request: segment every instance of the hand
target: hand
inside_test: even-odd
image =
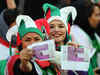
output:
[[[61,52],[57,51],[55,51],[54,58],[52,61],[51,59],[51,63],[54,63],[60,66],[61,64],[61,57],[60,59],[61,55]]]
[[[95,70],[94,68],[94,75],[100,75],[100,68],[96,68]]]
[[[7,0],[7,5],[8,9],[15,9],[16,7],[16,5],[15,0]]]
[[[76,48],[80,47],[80,45],[73,42],[68,42],[67,45],[70,45],[75,47]]]
[[[20,58],[21,62],[20,67],[21,70],[26,72],[27,71],[28,72],[32,70],[32,64],[29,62],[32,58],[34,54],[35,53],[31,50],[27,49],[23,49],[20,53]]]
[[[20,58],[22,63],[25,64],[30,60],[31,60],[32,56],[33,58],[34,52],[32,50],[28,49],[23,49],[20,53]]]

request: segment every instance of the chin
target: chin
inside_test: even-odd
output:
[[[62,42],[64,40],[56,39],[54,40],[57,42]]]

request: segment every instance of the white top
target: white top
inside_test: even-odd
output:
[[[74,42],[87,48],[93,48],[91,39],[89,37],[81,28],[76,25],[73,25],[71,28],[71,34],[74,41]]]
[[[83,46],[83,47],[88,48],[93,48],[92,43],[92,41],[89,37],[79,26],[75,25],[74,24],[71,28],[71,34],[74,41],[76,43]],[[98,55],[97,60],[99,67],[100,65],[100,53],[98,53],[97,57]],[[95,32],[96,40],[97,38],[99,45],[100,43],[100,38]]]

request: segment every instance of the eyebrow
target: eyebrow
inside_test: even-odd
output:
[[[40,39],[40,37],[36,36],[37,37],[33,37],[36,39]]]
[[[32,38],[29,37],[24,38],[30,40]]]
[[[64,26],[64,24],[57,24],[60,25]]]
[[[55,24],[50,24],[50,26],[53,26]]]

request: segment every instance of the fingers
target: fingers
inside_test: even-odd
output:
[[[28,63],[26,62],[30,61],[34,54],[34,51],[33,51],[29,49],[23,49],[20,53],[20,58],[22,63]]]
[[[100,75],[100,68],[96,68],[95,70],[94,68],[94,74],[96,75]]]
[[[75,47],[76,48],[80,47],[80,45],[73,42],[68,42],[67,44]]]
[[[19,53],[22,55],[34,56],[33,55],[34,53],[35,52],[29,49],[24,49]]]

